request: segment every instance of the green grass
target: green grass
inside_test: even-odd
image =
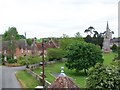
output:
[[[20,82],[21,83],[23,88],[34,88],[39,85],[39,83],[37,80],[36,81],[34,77],[33,77],[25,71],[18,71],[16,74],[17,77]]]
[[[109,53],[104,53],[103,56],[104,61],[104,65],[110,65],[111,64],[113,59],[114,59],[115,55],[118,55],[115,53],[111,53],[107,54]]]

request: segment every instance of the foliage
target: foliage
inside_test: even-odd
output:
[[[19,35],[19,39],[25,39],[25,36],[23,35]]]
[[[80,32],[77,32],[75,35],[76,38],[81,38],[82,36],[81,37]]]
[[[69,69],[74,70],[74,69],[79,72],[79,71],[84,70],[86,74],[86,70],[93,66],[98,62],[103,62],[102,53],[100,47],[97,46],[93,44],[88,43],[81,41],[82,42],[78,41],[75,41],[71,43],[67,48],[67,57],[68,59],[66,65],[68,68]]]
[[[66,50],[67,49],[67,45],[68,47],[72,42],[77,41],[84,41],[81,37],[79,38],[63,38],[59,40],[59,45],[61,49]]]
[[[32,39],[28,38],[29,39],[26,39],[28,45],[31,46],[32,42]]]
[[[93,35],[93,30],[95,30],[94,27],[90,26],[89,28],[84,31],[84,32],[88,34],[89,33],[90,33],[90,37],[92,33]]]
[[[19,39],[19,35],[16,28],[14,27],[10,27],[9,26],[8,31],[5,32],[3,36],[4,40],[6,41],[11,40],[12,37],[14,37],[16,41],[17,40]]]
[[[117,89],[118,90],[119,87],[120,89],[120,73],[118,72],[118,68],[114,67],[116,66],[110,67],[106,67],[101,64],[96,64],[95,68],[92,68],[89,73],[89,77],[87,79],[86,84],[87,88],[101,88],[115,90]]]
[[[118,58],[120,61],[120,46],[118,46]]]
[[[8,63],[15,63],[15,60],[11,59],[8,59]]]
[[[113,45],[111,48],[113,52],[117,52],[117,46],[118,45],[114,44]]]
[[[17,63],[21,65],[26,65],[26,62],[29,64],[33,64],[38,63],[42,60],[41,59],[39,56],[27,56],[27,61],[26,61],[26,57],[19,57]]]
[[[96,34],[94,37],[92,37],[89,35],[87,35],[84,39],[87,43],[91,43],[97,45],[99,45],[102,49],[103,43],[103,37],[102,36],[98,34],[96,38]]]
[[[53,60],[58,60],[62,59],[65,55],[65,53],[62,49],[54,48],[50,48],[48,49],[47,50],[47,56],[50,61]]]
[[[21,65],[26,65],[26,62],[25,57],[19,57],[17,63]]]

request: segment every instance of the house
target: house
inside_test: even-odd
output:
[[[20,41],[16,41],[15,44],[15,51],[14,56],[18,57],[17,58],[21,56],[24,56],[26,53],[26,47],[25,40],[18,40]],[[10,47],[11,43],[10,45],[11,41],[3,41],[2,44],[2,52],[4,56],[9,56],[11,52],[10,49],[11,51]],[[31,51],[30,46],[27,45],[27,53],[29,54],[32,52],[30,52],[28,53],[29,49]]]
[[[27,44],[26,43],[25,39],[21,39],[23,40],[15,41],[15,51],[14,56],[16,56],[16,58],[23,56],[27,55],[25,54],[30,55],[40,55],[42,51],[42,41],[41,43],[35,42],[35,39],[32,39],[32,45],[30,46]],[[3,55],[7,57],[8,56],[9,56],[11,52],[10,49],[11,41],[3,41],[2,44],[2,50],[1,48],[0,52],[4,54]],[[46,52],[46,49],[51,48],[57,48],[58,46],[58,44],[51,39],[49,41],[45,42],[44,43],[44,48]]]
[[[110,40],[110,47],[112,47],[115,43],[116,46],[120,46],[120,38],[114,38]]]

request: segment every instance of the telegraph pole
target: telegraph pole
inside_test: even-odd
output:
[[[28,64],[27,57],[27,44],[26,35],[26,31],[25,33],[25,41],[26,53],[25,52],[26,56],[26,68],[28,68]]]
[[[45,85],[44,76],[45,78],[44,69],[44,38],[42,38],[42,73],[43,85],[43,89]]]

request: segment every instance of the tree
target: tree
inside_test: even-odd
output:
[[[80,38],[65,38],[67,37],[60,39],[59,41],[59,45],[61,49],[66,50],[67,46],[69,46],[69,44],[70,44],[74,41],[84,41],[84,39]]]
[[[99,62],[103,62],[102,53],[100,47],[90,43],[87,43],[83,41],[74,41],[73,43],[72,41],[70,45],[68,45],[67,50],[67,57],[68,59],[66,65],[68,68],[69,69],[74,70],[74,69],[78,72],[82,70],[84,70],[86,74],[86,70],[87,70],[92,67],[95,66],[96,63]]]
[[[19,35],[16,28],[14,27],[9,27],[7,32],[6,30],[3,36],[3,39],[6,41],[10,40],[14,37],[15,40],[18,40],[19,39]]]
[[[94,32],[94,36],[92,37],[98,37],[99,33],[96,31],[92,31]]]
[[[94,88],[93,89],[97,88],[108,89],[115,90],[119,90],[120,88],[120,72],[118,70],[120,69],[114,66],[110,67],[107,66],[107,67],[102,64],[98,64],[100,63],[96,64],[95,68],[92,68],[89,73],[89,77],[87,78],[86,83],[87,88],[92,88],[90,89]]]
[[[28,38],[29,39],[26,39],[28,45],[31,46],[32,42],[32,39]]]
[[[82,36],[81,37],[80,32],[78,32],[75,34],[75,38],[81,38]]]
[[[84,32],[88,34],[89,33],[90,33],[90,37],[92,33],[93,35],[93,30],[95,30],[94,27],[90,26],[89,28],[84,31]]]
[[[117,46],[118,45],[114,44],[113,45],[111,48],[113,52],[117,52]]]
[[[11,60],[12,60],[16,51],[16,40],[19,40],[19,35],[16,28],[14,27],[9,27],[7,32],[6,30],[3,36],[3,40],[8,41],[9,45],[8,43],[9,47],[8,45],[8,50],[10,54]]]

